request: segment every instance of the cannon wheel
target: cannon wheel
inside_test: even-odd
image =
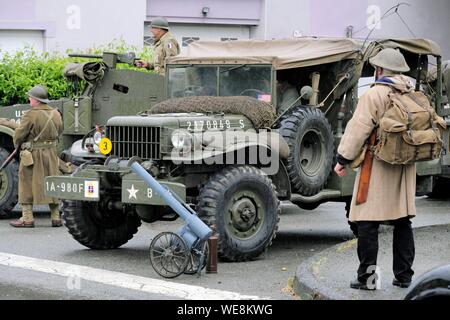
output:
[[[252,166],[245,165],[226,168],[212,176],[200,192],[197,205],[199,217],[218,234],[218,253],[221,258],[230,261],[244,261],[254,259],[263,253],[270,246],[278,228],[280,203],[277,197],[275,187],[269,177],[261,170]]]
[[[18,175],[19,165],[16,159],[12,159],[8,166],[5,167],[0,173],[0,218],[6,218],[14,208],[18,201]],[[7,159],[10,154],[8,151],[1,147],[0,148],[0,165]]]
[[[170,232],[164,232],[157,235],[152,241],[149,248],[150,260],[152,267],[160,276],[167,278],[173,278],[178,276],[185,271],[191,258],[191,254],[184,240],[177,234]]]

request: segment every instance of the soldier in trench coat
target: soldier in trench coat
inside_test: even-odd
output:
[[[35,86],[28,93],[31,109],[23,115],[19,126],[15,131],[13,140],[16,148],[19,147],[20,153],[19,178],[19,202],[22,207],[22,217],[17,220],[11,221],[10,225],[14,227],[34,227],[33,208],[33,204],[48,204],[50,208],[51,214],[52,226],[57,227],[62,226],[59,210],[59,200],[54,198],[49,198],[44,195],[44,177],[52,175],[59,175],[59,162],[57,154],[57,149],[58,139],[63,130],[62,120],[59,112],[46,104],[49,102],[47,90],[41,86]]]
[[[360,171],[356,177],[349,217],[350,222],[357,222],[358,243],[357,252],[360,263],[357,273],[357,279],[350,282],[350,287],[356,289],[374,290],[376,278],[372,276],[376,270],[378,249],[378,230],[380,223],[388,223],[394,225],[393,250],[393,266],[394,278],[392,284],[404,288],[410,285],[413,274],[412,266],[415,254],[414,241],[410,219],[416,215],[415,199],[416,177],[415,164],[403,165],[393,165],[374,158],[371,174],[367,199],[365,203],[356,205],[355,200],[359,183]],[[335,172],[340,176],[345,175],[345,166],[357,157],[366,141],[378,124],[380,119],[390,104],[388,95],[393,88],[400,91],[410,91],[414,89],[407,77],[400,74],[406,72],[410,69],[403,56],[399,51],[392,49],[384,49],[369,61],[376,69],[377,81],[360,99],[354,114],[347,126],[338,148],[338,163],[335,168]]]

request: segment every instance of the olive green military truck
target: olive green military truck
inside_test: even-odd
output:
[[[426,195],[433,198],[450,198],[450,164],[449,143],[448,136],[445,134],[444,139],[446,150],[439,159],[427,162],[417,164],[417,195]],[[447,60],[432,66],[428,71],[427,76],[422,83],[425,91],[432,100],[437,95],[436,90],[442,90],[442,97],[438,103],[440,115],[444,116],[448,126],[450,123],[450,106],[449,102],[450,90],[450,61]]]
[[[363,42],[350,39],[331,39],[304,38],[293,40],[213,42],[194,42],[185,54],[168,60],[165,79],[167,100],[152,106],[142,105],[142,112],[134,116],[114,116],[107,121],[103,136],[111,140],[112,150],[108,156],[98,155],[101,163],[81,165],[71,176],[48,177],[45,182],[46,194],[64,199],[63,216],[66,226],[77,241],[91,249],[107,249],[119,247],[133,237],[141,223],[176,219],[177,215],[168,209],[159,196],[133,173],[128,166],[138,160],[158,181],[191,205],[219,237],[218,248],[220,256],[226,260],[241,261],[255,258],[265,251],[274,239],[278,226],[281,201],[289,201],[305,209],[313,209],[325,201],[349,202],[352,194],[355,171],[341,179],[332,172],[336,147],[357,103],[359,79],[373,75],[373,69],[366,61],[385,47],[399,48],[405,55],[412,70],[410,75],[422,79],[428,55],[441,56],[437,46],[429,40],[385,40],[369,43],[363,47]],[[438,85],[435,100],[438,106],[441,98]],[[92,135],[87,135],[84,140],[92,140]]]
[[[49,104],[61,112],[64,123],[64,131],[59,143],[58,147],[62,160],[69,161],[78,164],[97,159],[97,155],[89,150],[97,148],[93,142],[81,148],[81,142],[84,135],[95,129],[96,125],[104,124],[106,120],[115,115],[135,115],[145,105],[152,105],[164,99],[164,77],[146,72],[132,70],[116,69],[117,63],[125,63],[132,64],[135,59],[133,54],[124,55],[112,53],[105,53],[99,56],[89,55],[71,55],[77,57],[102,59],[96,62],[70,63],[66,66],[64,71],[75,98],[69,99],[52,100]],[[0,107],[0,164],[4,162],[14,150],[12,137],[23,113],[30,108],[28,104]],[[18,157],[16,157],[0,173],[0,217],[6,217],[17,203],[18,181]]]

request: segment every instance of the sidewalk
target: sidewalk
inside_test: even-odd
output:
[[[399,300],[404,298],[408,289],[402,289],[392,285],[393,274],[392,269],[392,227],[384,226],[380,229],[379,241],[378,264],[381,270],[381,289],[373,291],[355,290],[349,287],[350,281],[356,278],[356,271],[359,263],[356,252],[357,239],[348,241],[319,253],[309,259],[298,267],[294,282],[294,291],[303,299],[363,300]],[[450,224],[444,225],[421,227],[414,230],[416,253],[413,269],[415,273],[413,281],[430,269],[450,263]]]

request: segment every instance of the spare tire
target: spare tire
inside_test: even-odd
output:
[[[331,127],[323,112],[317,108],[301,106],[296,108],[282,119],[280,126],[280,133],[284,138],[288,144],[290,149],[290,154],[285,161],[286,168],[288,172],[293,190],[305,196],[311,196],[316,194],[323,189],[332,170],[334,151],[334,142]]]

